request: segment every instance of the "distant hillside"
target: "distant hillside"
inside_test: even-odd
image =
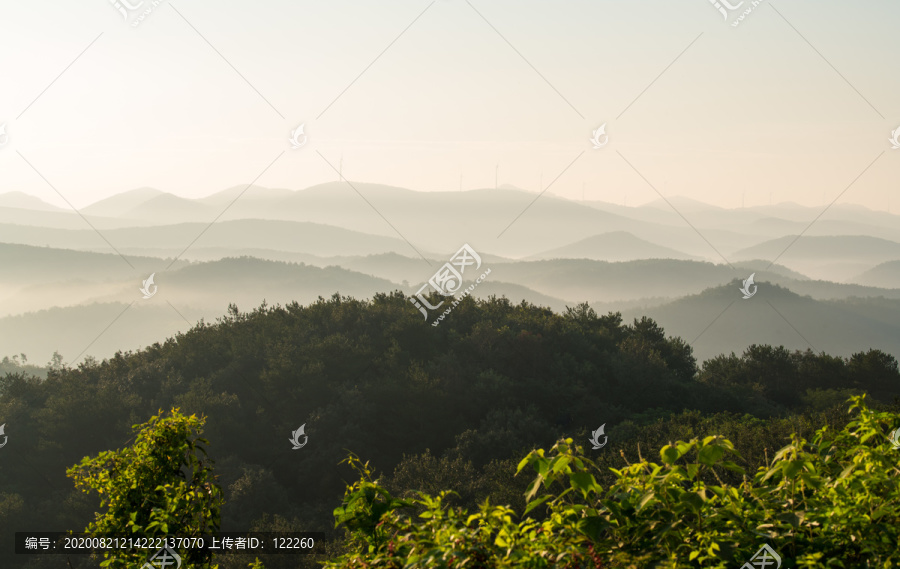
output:
[[[271,304],[284,304],[296,301],[302,303],[312,302],[320,296],[327,297],[336,292],[360,298],[369,298],[376,292],[387,292],[397,287],[394,283],[334,266],[322,268],[306,265],[262,260],[248,257],[242,257],[195,264],[169,274],[161,275],[158,281],[165,298],[177,303],[206,307],[218,304],[222,314],[229,303],[235,303],[242,307],[256,307],[264,300]]]
[[[765,242],[758,245],[735,252],[731,257],[738,260],[754,258],[778,259],[779,262],[814,278],[843,282],[860,273],[886,261],[900,259],[900,243],[882,238],[863,235],[824,236],[804,235],[798,239],[794,236],[787,236]]]
[[[836,283],[828,281],[805,279],[801,281],[795,281],[791,279],[783,279],[773,276],[765,275],[770,281],[790,289],[797,294],[809,296],[817,300],[826,300],[845,299],[854,297],[900,299],[900,288],[888,289],[854,284]]]
[[[706,235],[709,229],[724,228],[761,238],[775,238],[790,234],[798,234],[805,229],[808,236],[847,235],[868,235],[900,242],[900,216],[886,212],[873,210],[851,204],[834,204],[823,217],[818,218],[822,211],[822,207],[809,207],[788,203],[742,208],[721,208],[686,198],[676,196],[668,198],[669,204],[662,200],[657,200],[641,206],[631,207],[596,201],[583,202],[592,207],[647,222],[677,227],[684,224],[683,215]],[[717,246],[728,248],[724,242],[714,240]],[[810,222],[815,219],[815,223],[810,226]]]
[[[736,263],[733,268],[704,262],[663,259],[611,263],[584,259],[570,259],[543,261],[513,261],[483,252],[483,263],[494,271],[491,281],[526,287],[529,299],[538,294],[552,300],[554,307],[566,302],[584,301],[629,303],[643,298],[677,298],[756,273],[758,278],[771,281],[817,299],[836,299],[854,296],[900,298],[900,289],[888,289],[810,279],[778,265],[768,268],[765,260]],[[130,248],[120,247],[127,262],[115,253],[99,253],[15,244],[0,244],[0,262],[5,269],[0,275],[0,315],[82,303],[127,301],[133,297],[142,280],[152,273],[171,282],[176,270],[192,263],[181,259],[167,270],[170,259],[133,255]],[[282,277],[270,274],[271,267],[280,265],[262,262],[256,269],[240,268],[233,259],[221,266],[230,267],[220,275],[221,282],[194,282],[208,267],[186,272],[184,286],[193,291],[188,297],[202,301],[215,298],[218,306],[227,306],[220,299],[237,287],[252,292],[253,303],[267,296],[291,299],[290,292],[327,294],[334,290],[351,290],[362,296],[399,287],[404,290],[426,281],[445,260],[433,254],[429,260],[395,253],[322,257],[305,253],[256,248],[243,249],[260,256],[254,260],[292,263],[294,267],[286,271],[308,271],[295,263],[322,268],[338,266],[357,274],[346,281],[316,281],[316,292],[308,287],[282,283]],[[236,256],[231,247],[208,247],[194,246],[183,257],[205,259],[193,262],[196,267]],[[136,248],[140,252],[164,254],[170,250]],[[228,270],[234,269],[233,282],[244,284],[228,286]],[[510,299],[517,294],[510,288]]]
[[[102,303],[60,308],[52,308],[17,316],[0,317],[0,343],[7,353],[25,353],[31,361],[47,362],[56,350],[63,356],[65,362],[72,364],[82,360],[84,356],[111,357],[118,351],[135,350],[163,341],[179,332],[188,330],[199,321],[201,315],[185,307],[179,307],[177,311],[163,302],[153,304],[123,303]]]
[[[137,277],[145,272],[157,271],[167,264],[166,260],[154,257],[128,256],[127,262],[115,253],[99,253],[58,248],[27,245],[0,242],[0,283],[7,287],[23,286],[34,283],[61,282],[76,279],[103,281]],[[184,261],[177,261],[172,268],[176,269],[189,264]]]
[[[255,185],[237,185],[196,200],[197,202],[209,205],[217,208],[232,207],[238,203],[234,200],[239,199],[242,206],[249,204],[269,205],[277,203],[293,195],[295,190],[268,188]]]
[[[770,275],[776,275],[798,281],[810,280],[808,276],[779,264],[771,264],[769,260],[756,259],[750,260],[731,262],[734,267],[750,272],[764,272]]]
[[[43,201],[39,198],[32,195],[17,191],[11,191],[0,194],[0,207],[7,208],[15,208],[39,211],[51,211],[58,212],[65,211],[63,209]]]
[[[698,292],[705,288],[729,281],[737,276],[729,266],[702,262],[661,259],[642,260],[616,263],[579,259],[560,259],[556,260],[521,262],[499,265],[494,270],[491,277],[508,282],[526,283],[531,289],[552,296],[590,301],[606,301],[635,299],[649,297],[665,297],[674,298]]]
[[[4,356],[0,362],[0,376],[4,376],[7,374],[23,373],[29,376],[33,375],[46,380],[48,369],[49,368],[27,363],[27,358],[23,358],[21,353],[12,357]],[[0,390],[1,395],[3,390]]]
[[[794,233],[798,232],[821,213],[821,207],[809,207],[787,202],[763,206],[732,208],[719,207],[681,196],[670,196],[666,201],[658,199],[639,206],[626,206],[600,201],[579,201],[573,203],[631,219],[680,227],[685,223],[679,214],[688,216],[693,223],[711,227],[756,227],[760,229],[769,224],[778,234],[792,228]],[[240,194],[240,199],[233,205],[229,213],[245,217],[258,217],[264,211],[272,212],[273,207],[284,209],[285,202],[326,199],[333,196],[338,187],[352,191],[346,182],[334,182],[297,190],[275,189],[258,186],[238,185],[192,201],[218,208],[228,205]],[[814,232],[821,227],[838,227],[834,224],[892,230],[895,235],[900,235],[900,216],[851,204],[836,204],[809,229]],[[501,197],[506,192],[534,195],[519,188],[503,184],[498,190],[472,190],[464,192],[418,192],[408,189],[372,183],[351,182],[369,198],[392,200],[407,200],[411,194],[417,194],[424,200],[446,201],[448,197],[466,200],[473,195],[486,193]],[[124,192],[89,205],[81,210],[85,215],[120,216],[130,210],[140,215],[140,205],[165,192],[151,188],[142,188]],[[31,204],[37,209],[54,206],[37,201]],[[274,218],[283,219],[291,211],[282,211]],[[24,207],[31,207],[26,202],[16,201]],[[0,193],[0,206],[13,204],[5,204]]]
[[[339,263],[329,261],[336,257],[320,257],[312,254],[263,248],[245,248],[237,250],[229,247],[213,247],[191,246],[181,258],[186,260],[203,262],[220,260],[228,257],[245,256],[267,260],[309,264],[322,267]],[[121,248],[122,251],[129,254],[133,251],[138,251],[143,254],[161,257],[165,257],[169,250],[149,248]]]
[[[37,228],[69,229],[76,230],[90,228],[83,218],[72,211],[61,210],[57,211],[45,210],[37,210],[0,206],[0,224],[13,224],[19,226],[29,226]],[[110,218],[88,217],[91,225],[101,230],[113,227],[148,225],[148,222]]]
[[[86,267],[96,265],[79,273],[82,279],[47,283],[23,288],[0,300],[0,316],[14,310],[17,315],[0,318],[0,343],[7,352],[46,358],[56,349],[70,359],[85,349],[92,336],[111,326],[85,353],[99,357],[110,357],[115,351],[146,345],[200,319],[213,320],[224,314],[231,303],[245,309],[252,309],[265,302],[270,305],[292,303],[307,304],[336,293],[357,298],[371,298],[376,294],[401,289],[409,295],[417,290],[419,280],[404,285],[337,266],[322,267],[244,257],[189,264],[175,270],[155,272],[156,295],[144,300],[139,290],[141,279],[118,272],[118,280],[98,282],[113,273],[96,262],[97,257],[115,266],[116,256],[37,248],[40,252],[49,251],[71,263],[84,255]],[[505,296],[517,304],[523,300],[560,311],[576,303],[536,292],[525,286],[495,279],[493,274],[475,290],[475,297]],[[421,260],[408,259],[415,264],[420,281],[434,271]],[[96,281],[85,281],[92,276]]]
[[[359,255],[392,252],[416,255],[415,251],[400,238],[372,235],[317,223],[304,222],[251,220],[238,220],[214,223],[183,223],[172,225],[110,229],[102,232],[103,238],[90,228],[78,230],[50,229],[0,223],[0,242],[15,243],[71,249],[92,250],[112,252],[104,237],[119,250],[139,251],[143,248],[167,252],[168,256],[178,255],[192,243],[198,247],[215,247],[228,248],[232,255],[239,255],[244,248],[259,248],[313,254],[320,256]]]
[[[767,241],[758,245],[737,251],[732,255],[735,259],[744,260],[753,258],[760,259],[773,259],[781,255],[778,261],[815,261],[824,262],[847,261],[879,262],[900,258],[900,243],[884,239],[864,235],[840,236],[803,236],[798,239],[793,235]]]
[[[256,308],[265,301],[270,305],[297,302],[306,304],[338,292],[360,298],[370,298],[377,292],[390,292],[398,287],[394,283],[337,267],[324,268],[247,258],[232,258],[186,266],[178,270],[156,273],[157,293],[149,299],[143,299],[139,290],[141,279],[135,278],[105,283],[64,282],[26,288],[1,301],[6,314],[23,306],[32,307],[30,312],[0,318],[0,345],[10,354],[24,353],[36,361],[46,361],[56,349],[69,361],[87,348],[86,354],[109,358],[115,351],[146,346],[197,323],[199,319],[214,320],[226,313],[229,303],[244,309]]]
[[[564,313],[567,307],[574,307],[580,302],[569,299],[563,299],[538,293],[525,286],[518,284],[492,280],[493,273],[470,294],[475,298],[488,299],[492,296],[499,298],[506,298],[514,304],[518,304],[524,301],[539,307],[549,308],[557,313]],[[409,293],[415,292],[416,288]]]
[[[853,278],[850,282],[862,285],[886,288],[900,289],[900,259],[883,263]]]
[[[832,301],[817,301],[771,283],[757,280],[758,293],[745,301],[739,291],[741,283],[736,280],[726,286],[721,286],[663,305],[641,310],[629,310],[622,313],[628,320],[646,315],[654,319],[670,333],[693,343],[695,356],[701,361],[722,353],[740,352],[751,344],[783,345],[790,349],[806,349],[844,356],[870,348],[882,349],[896,356],[900,354],[900,300],[879,298]]]
[[[724,285],[736,278],[745,278],[755,271],[757,280],[765,280],[780,284],[800,294],[807,294],[819,299],[847,298],[851,296],[900,298],[900,289],[891,290],[815,280],[777,265],[766,270],[768,263],[757,261],[735,263],[733,268],[723,264],[669,259],[650,259],[615,263],[582,259],[559,259],[555,260],[502,263],[496,264],[494,270],[498,281],[524,283],[532,290],[558,298],[575,299],[599,303],[630,302],[642,299],[676,298],[699,293],[708,288]]]
[[[98,201],[81,209],[80,212],[85,215],[108,217],[121,217],[141,204],[165,193],[157,189],[144,187],[123,192]]]
[[[697,257],[641,239],[626,231],[616,231],[592,236],[568,245],[550,250],[528,257],[527,260],[570,259],[588,259],[606,261],[628,261],[642,259],[662,259],[697,260]]]
[[[161,193],[149,199],[122,213],[120,217],[131,218],[141,218],[152,221],[157,220],[162,223],[168,224],[200,221],[207,220],[211,222],[220,214],[223,208],[218,208],[191,200],[183,198],[167,193]]]
[[[27,245],[0,243],[0,316],[30,312],[56,306],[68,306],[93,302],[105,296],[115,295],[118,290],[128,289],[132,296],[137,293],[140,283],[152,273],[163,269],[170,262],[160,258],[128,255],[125,259],[116,254],[97,253]],[[178,261],[172,265],[172,271],[187,265],[187,261]]]
[[[710,257],[714,254],[698,235],[680,219],[673,226],[641,221],[637,218],[605,211],[551,195],[544,195],[531,207],[535,194],[514,188],[483,189],[460,192],[419,192],[397,187],[361,182],[331,182],[296,191],[238,186],[192,202],[189,207],[181,207],[182,199],[168,194],[151,195],[142,201],[131,195],[126,209],[112,198],[85,208],[86,212],[110,214],[115,211],[141,223],[169,224],[169,220],[205,222],[224,211],[221,221],[254,218],[318,223],[393,238],[400,232],[418,248],[435,251],[454,250],[466,241],[478,249],[509,257],[532,255],[539,251],[563,246],[596,234],[598,226],[613,231],[627,231],[644,240],[662,242],[689,255]],[[709,237],[726,248],[743,247],[758,242],[759,238],[717,228],[709,231]],[[239,200],[224,209],[245,189]]]
[[[339,265],[364,274],[368,274],[400,283],[406,281],[414,283],[426,280],[433,274],[435,269],[445,262],[437,259],[430,259],[430,266],[420,258],[415,258],[395,253],[376,254],[362,257],[352,257],[321,259],[322,263]]]
[[[635,238],[672,249],[684,256],[720,262],[719,251],[733,261],[733,251],[745,251],[763,241],[801,232],[822,210],[789,204],[750,208],[721,208],[676,196],[634,208],[596,201],[575,201],[547,194],[534,201],[537,194],[509,186],[456,192],[423,192],[379,184],[343,180],[295,190],[238,185],[199,199],[185,198],[151,188],[141,188],[106,198],[81,209],[79,214],[21,195],[8,195],[7,204],[0,198],[0,223],[72,229],[85,229],[84,214],[96,228],[111,229],[126,226],[170,225],[184,222],[205,224],[221,215],[220,221],[260,219],[316,223],[388,238],[398,238],[398,231],[419,250],[441,251],[454,250],[463,242],[505,257],[522,258],[557,249],[596,236],[598,232],[630,232]],[[807,236],[862,235],[900,242],[900,216],[839,203],[808,229]],[[858,273],[872,267],[874,263],[830,268]],[[657,250],[639,255],[667,255]],[[753,258],[773,258],[756,252]],[[805,272],[803,267],[791,265],[793,269]]]

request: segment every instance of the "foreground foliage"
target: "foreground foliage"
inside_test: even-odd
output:
[[[716,435],[662,446],[658,461],[643,460],[612,470],[616,481],[606,489],[597,482],[599,467],[570,439],[560,440],[549,452],[534,450],[519,463],[518,471],[532,470],[537,474],[527,490],[527,506],[521,518],[509,507],[484,504],[474,513],[446,506],[448,491],[432,496],[421,492],[414,500],[399,500],[390,495],[354,455],[347,460],[362,476],[346,490],[342,506],[335,510],[336,521],[350,532],[351,552],[326,564],[327,569],[390,567],[409,569],[419,567],[569,567],[740,567],[765,543],[781,554],[783,567],[897,567],[900,562],[900,451],[891,446],[887,434],[900,423],[898,414],[872,411],[861,396],[851,398],[851,419],[840,431],[821,427],[809,441],[797,435],[752,475],[731,460],[738,454],[731,441]],[[722,482],[720,474],[731,471],[743,477],[737,486]]]
[[[105,451],[93,458],[85,457],[79,464],[68,469],[66,474],[75,481],[76,487],[86,492],[96,491],[106,512],[98,513],[84,532],[97,536],[126,536],[161,538],[174,535],[183,538],[198,537],[214,533],[219,528],[222,490],[214,481],[211,464],[203,447],[208,441],[199,437],[205,419],[194,416],[186,416],[174,408],[166,417],[162,412],[142,425],[135,425],[136,439],[133,445],[118,451]],[[141,566],[147,559],[147,551],[123,551],[103,554],[106,559],[100,566],[109,569],[123,569]],[[189,566],[207,561],[196,549],[181,552]]]

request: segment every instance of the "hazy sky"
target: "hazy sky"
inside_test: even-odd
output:
[[[547,193],[635,205],[658,197],[647,181],[665,196],[682,195],[727,207],[789,201],[815,206],[832,200],[852,184],[840,201],[899,211],[900,198],[891,203],[900,171],[900,150],[891,150],[890,132],[900,127],[899,2],[763,1],[736,28],[729,25],[751,2],[729,15],[728,24],[709,0],[647,1],[451,0],[211,2],[161,1],[138,27],[128,25],[142,10],[129,13],[127,22],[109,0],[0,2],[0,123],[7,122],[8,143],[0,148],[0,192],[20,190],[61,206],[64,202],[48,183],[78,208],[126,189],[149,186],[187,197],[199,197],[239,184],[299,189],[338,178],[332,168],[342,160],[346,178],[432,191],[465,189],[494,186],[497,164],[499,182],[535,191],[559,177]],[[292,151],[287,135],[302,122],[309,137],[306,146]],[[605,122],[610,143],[595,151],[588,139]]]

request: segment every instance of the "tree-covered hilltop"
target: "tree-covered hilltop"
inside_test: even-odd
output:
[[[751,345],[740,355],[723,355],[698,366],[688,345],[646,318],[626,324],[618,314],[597,315],[584,304],[560,314],[524,303],[516,305],[505,299],[463,300],[438,327],[428,326],[403,293],[392,293],[364,301],[338,296],[309,305],[263,306],[245,314],[232,307],[227,316],[135,353],[120,353],[108,360],[48,370],[46,380],[15,373],[0,378],[0,423],[5,423],[9,442],[0,455],[0,539],[8,541],[17,530],[83,530],[100,508],[98,499],[77,491],[65,471],[86,457],[127,446],[134,426],[171,407],[206,417],[204,433],[224,497],[221,518],[222,531],[257,530],[327,531],[334,538],[332,512],[355,473],[340,464],[349,449],[370,462],[391,492],[408,498],[413,490],[457,490],[453,505],[473,509],[486,498],[522,511],[528,479],[513,476],[517,462],[533,448],[549,448],[565,436],[586,445],[591,432],[604,424],[609,443],[590,455],[601,468],[598,483],[609,484],[608,466],[621,467],[622,457],[636,462],[640,449],[658,448],[671,441],[709,434],[728,436],[741,455],[735,462],[751,473],[788,442],[792,431],[809,438],[821,425],[844,425],[847,397],[865,391],[872,406],[889,405],[900,393],[897,359],[876,349],[846,358]],[[43,567],[39,558],[13,557],[0,548],[0,567]],[[304,448],[292,451],[289,437],[303,424],[310,441]],[[298,560],[283,556],[267,568],[296,567]]]
[[[46,378],[48,368],[28,363],[27,355],[23,354],[19,354],[11,357],[5,355],[0,362],[0,375],[5,375],[11,373],[24,373],[30,376],[34,376]],[[53,365],[57,358],[58,354],[54,354],[54,359],[49,362],[48,367]]]

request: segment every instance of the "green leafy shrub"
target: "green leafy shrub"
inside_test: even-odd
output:
[[[104,513],[98,513],[84,532],[96,536],[127,536],[155,538],[175,535],[184,538],[198,537],[218,531],[223,490],[213,481],[212,465],[202,444],[209,444],[205,439],[199,438],[205,420],[194,415],[186,416],[174,409],[166,416],[161,412],[143,424],[134,426],[136,437],[133,445],[118,451],[102,452],[93,458],[85,457],[79,464],[67,469],[67,475],[75,481],[75,486],[85,492],[96,491],[101,497],[101,506],[108,508]],[[140,567],[146,560],[148,552],[123,550],[104,554],[106,559],[100,566],[110,569]],[[199,550],[180,552],[188,568],[210,565]]]
[[[766,543],[782,556],[782,567],[897,567],[900,560],[900,452],[890,445],[887,435],[900,421],[896,414],[869,410],[863,396],[850,398],[852,419],[839,431],[823,427],[809,440],[796,436],[756,473],[748,474],[732,460],[738,456],[730,440],[714,436],[666,445],[659,451],[659,462],[642,459],[612,470],[616,481],[606,489],[596,481],[600,470],[571,439],[560,440],[550,451],[534,450],[519,463],[518,473],[530,469],[537,473],[526,494],[527,506],[520,517],[509,507],[484,504],[474,513],[444,505],[449,492],[433,496],[419,492],[417,499],[407,502],[393,498],[354,455],[348,460],[362,478],[347,489],[342,506],[335,510],[336,526],[344,525],[352,534],[350,552],[325,564],[328,569],[363,568],[448,568],[715,567],[741,567]],[[721,475],[730,470],[744,480],[736,486],[724,483]],[[415,518],[408,513],[409,505],[422,510]]]

